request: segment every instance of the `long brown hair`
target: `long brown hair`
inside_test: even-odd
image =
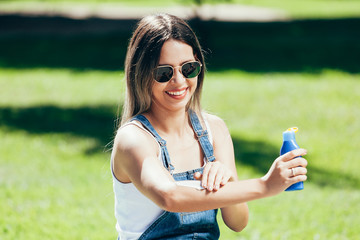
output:
[[[133,34],[128,47],[125,64],[126,92],[122,113],[121,125],[128,121],[132,117],[147,111],[150,107],[151,103],[153,78],[152,73],[153,69],[158,65],[161,49],[165,41],[172,39],[184,42],[192,47],[194,56],[202,65],[202,70],[198,77],[197,87],[192,97],[187,106],[200,114],[201,108],[200,101],[205,69],[204,57],[198,40],[195,34],[188,24],[183,20],[175,16],[167,14],[158,14],[145,17],[138,24],[136,29]]]

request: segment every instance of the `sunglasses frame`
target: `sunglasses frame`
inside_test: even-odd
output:
[[[159,66],[154,69],[152,73],[153,75],[153,79],[158,82],[160,83],[164,83],[168,82],[173,78],[174,74],[176,68],[180,68],[180,72],[185,78],[189,78],[185,76],[184,75],[182,71],[182,69],[185,64],[192,63],[196,62],[197,63],[200,65],[200,70],[198,74],[196,76],[192,77],[192,78],[196,77],[200,75],[202,66],[201,62],[194,60],[196,61],[192,61],[186,62],[179,66],[174,67],[170,65],[165,65]],[[163,67],[169,67],[171,68],[173,72],[171,78],[168,80],[164,82],[163,82],[156,80],[155,75],[155,73],[158,68],[162,68]]]

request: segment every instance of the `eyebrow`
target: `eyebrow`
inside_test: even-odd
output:
[[[180,63],[181,64],[177,66],[181,66],[186,63],[189,62],[198,61],[195,59],[190,59],[192,60],[187,60]],[[158,64],[158,66],[168,66],[177,67],[172,65],[170,65],[172,64]]]

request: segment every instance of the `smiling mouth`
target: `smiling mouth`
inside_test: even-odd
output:
[[[174,96],[179,96],[184,94],[187,90],[187,88],[185,88],[185,89],[177,91],[166,91],[167,94]]]

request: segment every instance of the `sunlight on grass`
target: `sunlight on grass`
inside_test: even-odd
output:
[[[296,0],[289,0],[285,1],[279,0],[234,0],[235,3],[243,4],[248,5],[253,5],[257,6],[283,10],[287,12],[291,17],[300,19],[317,18],[338,18],[355,17],[359,17],[360,13],[358,10],[360,6],[360,2],[356,0],[345,0],[341,1],[335,0],[304,0],[300,1]]]
[[[323,18],[344,18],[359,17],[360,15],[359,10],[360,2],[356,0],[345,0],[341,1],[335,0],[305,0],[301,1],[293,0],[284,1],[280,0],[234,0],[230,1],[224,1],[220,2],[216,1],[203,1],[207,4],[226,3],[239,4],[249,6],[253,6],[285,11],[289,16],[296,19]],[[143,7],[162,7],[187,6],[194,5],[194,1],[189,0],[185,1],[175,0],[154,0],[150,1],[144,0],[138,0],[134,1],[130,0],[105,0],[101,1],[97,0],[92,0],[88,1],[82,0],[72,0],[68,1],[56,0],[6,0],[1,2],[0,3],[0,8],[5,11],[36,10],[34,11],[45,10],[53,11],[56,10],[65,10],[70,8],[68,7],[77,8],[86,7],[86,9],[94,11],[105,6],[113,6],[120,7],[124,6]]]
[[[121,100],[124,91],[124,87],[121,83],[125,75],[121,72],[89,71],[75,71],[65,69],[56,70],[44,69],[26,70],[8,69],[2,71],[2,81],[0,81],[0,88],[7,90],[2,92],[0,105],[13,106],[27,106],[34,105],[51,104],[67,106],[78,106],[101,103],[104,104],[113,104],[115,99]]]
[[[333,71],[325,71],[319,74],[248,74],[236,71],[228,74],[218,73],[209,75],[209,82],[205,85],[204,102],[205,108],[222,116],[225,120],[234,136],[256,139],[263,139],[280,147],[281,141],[281,133],[289,127],[298,126],[300,130],[297,136],[300,145],[308,149],[314,159],[321,160],[316,165],[322,166],[325,162],[328,168],[335,170],[346,170],[356,176],[355,166],[359,165],[354,160],[359,138],[356,133],[360,131],[360,127],[358,123],[360,115],[360,110],[357,105],[360,100],[359,75],[354,75]],[[349,156],[339,160],[340,156]]]
[[[87,147],[91,147],[95,143],[89,139],[78,138],[64,134],[31,134],[21,131],[2,131],[0,133],[1,139],[5,139],[0,146],[1,159],[0,180],[0,196],[1,200],[0,209],[2,215],[0,222],[2,239],[39,239],[39,235],[43,239],[83,239],[85,233],[91,235],[91,239],[107,239],[116,238],[113,230],[114,222],[111,213],[113,202],[111,179],[108,173],[109,167],[108,160],[109,154],[101,153],[90,155],[83,154]]]

